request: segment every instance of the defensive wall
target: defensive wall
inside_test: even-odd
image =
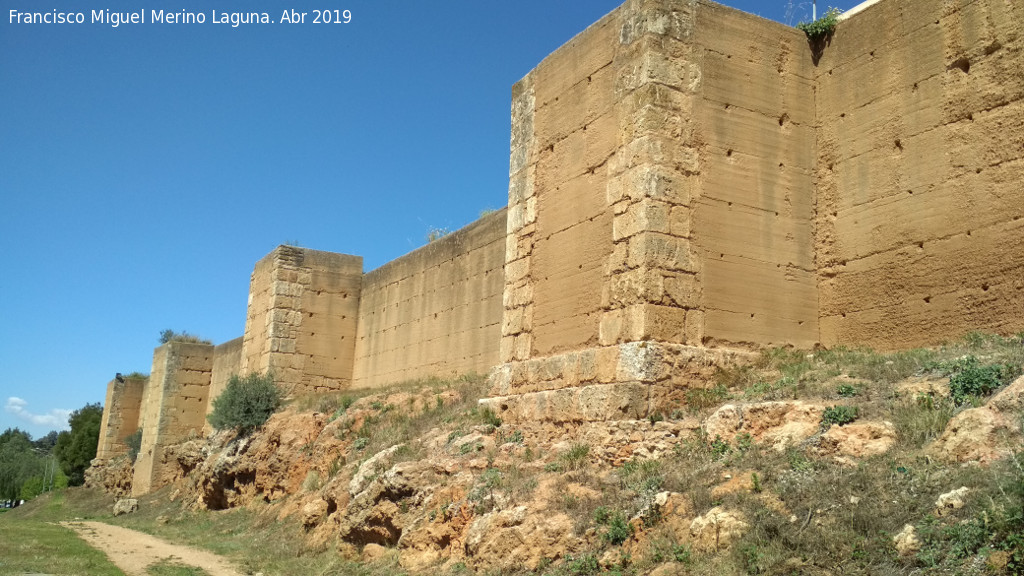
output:
[[[371,388],[405,380],[492,369],[490,406],[509,419],[569,422],[640,418],[678,406],[687,387],[706,385],[716,365],[745,359],[761,346],[829,347],[840,343],[890,349],[940,343],[976,329],[1010,334],[1024,328],[1024,73],[1023,4],[1009,0],[880,0],[851,11],[827,42],[812,44],[801,31],[704,0],[630,0],[558,49],[513,87],[509,201],[504,210],[364,275],[360,257],[281,246],[257,264],[252,275],[245,334],[217,347],[167,345],[158,349],[141,404],[144,452],[136,466],[136,492],[160,486],[160,448],[203,431],[203,417],[231,374],[271,370],[289,393]],[[121,410],[128,422],[134,395],[108,399],[104,430]]]

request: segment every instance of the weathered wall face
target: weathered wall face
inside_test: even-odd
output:
[[[502,296],[506,217],[502,210],[366,274],[363,279],[359,307],[354,362],[353,387],[364,388],[431,376],[449,376],[474,372],[485,372],[498,362],[497,349],[502,317]]]
[[[242,363],[242,353],[244,337],[240,337],[214,347],[209,392],[208,396],[209,400],[206,407],[207,417],[213,411],[213,399],[217,398],[225,389],[230,378],[234,375],[239,375],[243,372]],[[207,420],[204,427],[204,433],[209,435],[214,430]]]
[[[135,464],[133,483],[133,494],[144,494],[156,489],[170,481],[166,474],[179,468],[164,462],[164,447],[201,435],[205,426],[210,383],[213,366],[214,346],[179,342],[171,342],[158,347],[154,352],[154,362],[146,389],[143,410],[143,432],[141,448]]]
[[[818,340],[818,301],[813,242],[815,143],[814,69],[805,34],[795,29],[716,4],[701,2],[693,37],[695,64],[702,72],[692,117],[699,154],[699,191],[693,199],[691,236],[699,258],[700,309],[703,316],[703,333],[694,342],[725,346],[739,344],[813,346]]]
[[[963,0],[952,3],[881,1],[841,23],[817,67],[819,135],[817,170],[818,191],[817,248],[821,309],[822,344],[854,343],[889,349],[937,343],[976,329],[1009,333],[1024,329],[1024,257],[1019,246],[1024,227],[1024,32],[1024,4],[1002,0]]]
[[[242,361],[245,372],[273,371],[275,379],[285,392],[318,392],[344,389],[351,383],[362,274],[362,258],[289,246],[280,246],[256,265],[251,281],[247,321],[242,347]]]
[[[129,448],[125,442],[125,437],[135,433],[141,427],[140,416],[144,392],[147,382],[147,378],[122,377],[121,380],[115,379],[108,382],[96,458],[106,460],[129,452]]]

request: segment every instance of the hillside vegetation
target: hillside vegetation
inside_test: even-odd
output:
[[[69,491],[58,507],[51,496],[0,517],[0,522],[72,514],[124,525],[227,555],[255,574],[383,574],[428,572],[444,574],[1012,574],[1024,574],[1024,459],[1021,436],[1024,407],[1024,339],[974,334],[946,347],[885,354],[845,347],[827,351],[765,350],[755,364],[725,368],[671,412],[639,421],[557,425],[503,422],[475,401],[487,392],[484,378],[420,382],[360,397],[342,394],[295,399],[248,437],[226,432],[177,446],[169,453],[178,466],[171,485],[142,499],[138,513],[112,518],[112,498],[91,490]],[[130,464],[124,462],[93,471],[90,483],[123,491]]]

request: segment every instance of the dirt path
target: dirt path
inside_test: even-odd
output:
[[[90,545],[105,553],[127,576],[147,576],[146,567],[162,560],[169,560],[183,564],[199,567],[212,576],[242,576],[244,575],[224,559],[212,553],[169,543],[150,535],[126,528],[110,525],[101,522],[75,521],[60,524],[73,530]]]

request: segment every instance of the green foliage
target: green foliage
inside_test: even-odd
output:
[[[821,423],[821,429],[826,430],[833,425],[844,425],[854,421],[858,418],[859,410],[856,406],[832,406],[827,408],[823,411]]]
[[[657,460],[643,460],[633,459],[624,463],[620,471],[621,483],[623,488],[637,493],[637,494],[653,496],[656,492],[660,491],[664,483],[664,477],[661,470],[661,462]]]
[[[968,355],[950,362],[938,364],[938,368],[950,376],[950,392],[953,402],[957,405],[963,405],[991,394],[997,389],[1007,384],[1021,372],[1020,367],[1008,364],[982,364],[974,355]]]
[[[565,469],[570,470],[577,470],[583,467],[586,462],[590,449],[589,445],[584,443],[575,443],[566,451],[559,455],[559,459],[564,465]]]
[[[128,446],[129,450],[128,454],[131,461],[134,463],[141,448],[142,437],[144,431],[140,428],[133,433],[124,438],[124,442]]]
[[[706,389],[701,389],[697,388],[689,390],[685,393],[685,399],[687,407],[692,411],[696,412],[710,408],[717,407],[730,397],[727,388],[721,383],[714,387]],[[720,369],[719,373],[724,378],[725,370]]]
[[[633,534],[634,529],[622,512],[617,510],[613,511],[603,506],[596,509],[594,513],[594,519],[597,524],[605,528],[600,532],[600,537],[603,542],[612,545],[619,545],[626,541]]]
[[[850,384],[842,384],[837,387],[837,394],[841,397],[848,398],[857,396],[857,388]]]
[[[728,454],[732,449],[728,442],[721,438],[721,437],[717,435],[709,444],[710,452],[713,459],[717,460]]]
[[[281,404],[281,392],[274,382],[272,374],[250,374],[244,377],[232,375],[224,391],[213,402],[213,409],[208,418],[211,425],[218,430],[234,429],[241,434],[245,434],[263,425]]]
[[[673,547],[672,552],[673,558],[676,562],[688,565],[692,563],[692,551],[690,547],[685,545],[680,544]]]
[[[485,407],[479,410],[479,416],[483,424],[489,425],[497,428],[501,426],[502,422],[501,420],[490,407]]]
[[[102,418],[103,409],[99,403],[93,403],[85,406],[73,412],[69,417],[70,431],[60,432],[54,451],[64,473],[68,476],[70,485],[77,486],[84,483],[84,471],[90,466],[91,460],[95,458]]]
[[[160,344],[166,344],[170,342],[178,342],[202,344],[209,345],[213,343],[210,340],[191,334],[186,331],[177,332],[170,329],[162,330],[158,339]]]
[[[922,447],[926,443],[938,437],[942,434],[955,411],[955,407],[952,401],[948,399],[927,394],[920,394],[911,402],[901,402],[893,409],[893,420],[901,441],[914,448]]]
[[[800,22],[796,27],[805,33],[809,39],[816,40],[828,37],[833,33],[839,21],[838,19],[841,12],[838,8],[830,7],[822,17],[812,22]]]
[[[592,554],[585,554],[577,557],[570,555],[566,557],[566,562],[565,566],[566,570],[570,575],[577,576],[586,576],[600,573],[600,565],[597,558]]]
[[[22,486],[29,478],[42,472],[42,466],[32,450],[32,445],[30,437],[27,433],[16,428],[9,428],[0,435],[0,500],[16,499],[20,497]]]

